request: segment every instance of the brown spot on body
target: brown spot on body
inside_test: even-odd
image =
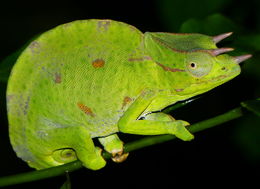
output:
[[[32,97],[28,96],[25,102],[25,103],[23,111],[23,112],[25,116],[28,112],[29,107],[29,103],[31,98]]]
[[[133,100],[133,99],[127,96],[126,96],[123,101],[122,108],[120,109],[122,109]]]
[[[98,21],[98,22],[97,26],[99,31],[103,31],[101,30],[106,31],[107,31],[110,25],[110,22],[112,21],[108,20],[102,20]]]
[[[61,81],[61,74],[57,73],[55,73],[55,83],[61,83],[62,79]]]
[[[183,89],[175,89],[176,92],[180,92],[184,90]]]
[[[40,47],[40,46],[39,42],[35,41],[32,41],[29,46],[29,48],[30,48],[32,53],[39,53]]]
[[[92,117],[95,117],[95,115],[90,108],[85,105],[81,103],[77,103],[77,106],[86,114]]]
[[[152,60],[152,58],[148,56],[143,56],[145,57],[135,58],[129,58],[128,61],[141,61],[148,60]]]
[[[184,72],[186,71],[181,69],[175,68],[171,68],[157,62],[156,63],[156,64],[163,68],[165,71],[176,72]]]
[[[7,101],[8,102],[9,102],[13,99],[15,95],[11,94],[13,95],[7,95],[6,99]]]
[[[92,62],[92,66],[95,68],[100,68],[104,66],[105,65],[105,61],[102,59],[97,59]]]
[[[72,25],[71,21],[70,23],[67,23],[63,24],[63,27],[66,29]]]

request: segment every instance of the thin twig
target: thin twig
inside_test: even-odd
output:
[[[55,167],[42,170],[35,171],[8,176],[0,178],[0,187],[5,186],[28,182],[39,180],[43,179],[57,176],[62,175],[66,172],[71,172],[75,170],[79,169],[83,167],[79,160],[63,165]],[[188,127],[189,131],[193,133],[207,129],[221,124],[226,122],[240,117],[243,115],[242,111],[240,107],[238,107],[218,116],[199,122]],[[125,152],[129,152],[137,150],[145,147],[164,142],[177,138],[173,135],[161,135],[159,136],[152,136],[143,138],[126,144],[124,148]],[[108,152],[103,152],[103,157],[108,160],[111,156]]]

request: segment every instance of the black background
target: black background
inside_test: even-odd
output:
[[[97,171],[88,170],[84,168],[70,174],[73,188],[107,187],[122,188],[158,187],[162,188],[199,187],[226,187],[245,186],[250,189],[256,183],[260,176],[257,170],[259,163],[259,145],[251,138],[252,131],[259,139],[259,128],[255,129],[255,122],[248,122],[248,120],[255,120],[255,116],[251,115],[244,119],[239,119],[196,134],[193,142],[184,142],[177,140],[139,150],[131,153],[125,162],[118,164],[109,161],[104,169]],[[260,17],[256,11],[260,9],[257,0],[238,1],[230,0],[225,4],[215,9],[207,9],[207,1],[200,0],[190,6],[189,1],[173,1],[167,4],[168,0],[157,1],[153,0],[127,1],[60,1],[52,1],[0,1],[0,59],[2,59],[20,47],[35,35],[61,24],[75,20],[95,18],[104,18],[122,21],[135,26],[142,31],[155,31],[178,32],[182,22],[193,17],[201,19],[213,13],[220,12],[240,25],[243,29],[242,33],[259,33]],[[175,112],[174,116],[179,119],[184,119],[192,123],[218,115],[238,106],[240,102],[257,96],[259,82],[249,75],[241,74],[238,78],[208,93],[202,98]],[[15,174],[34,170],[27,166],[24,162],[16,157],[10,145],[8,137],[8,127],[5,106],[5,83],[0,83],[1,90],[0,131],[0,176]],[[59,188],[65,180],[65,175],[45,180],[8,187],[9,188]],[[120,134],[121,138],[126,142],[140,137]],[[179,7],[179,12],[171,12],[170,4]],[[235,35],[233,40],[239,40],[239,36]],[[247,127],[241,126],[245,122]]]

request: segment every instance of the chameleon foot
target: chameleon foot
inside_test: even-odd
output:
[[[112,153],[112,158],[111,158],[114,162],[119,163],[120,163],[126,160],[129,154],[130,153],[124,153],[123,149],[119,150],[113,150]]]

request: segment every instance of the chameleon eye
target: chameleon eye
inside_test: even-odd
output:
[[[190,73],[193,77],[197,77],[198,78],[202,77],[206,75],[210,72],[211,69],[213,64],[210,58],[211,57],[208,57],[203,54],[199,55],[197,54],[194,56],[188,57],[186,65],[186,69],[188,73]]]
[[[195,62],[191,62],[190,61],[189,66],[191,69],[196,69],[197,68],[197,64]]]

